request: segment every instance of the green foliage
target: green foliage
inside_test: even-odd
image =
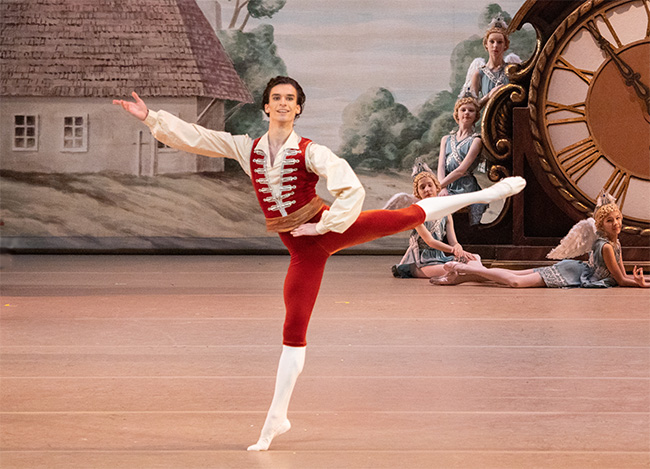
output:
[[[369,90],[344,108],[343,115],[342,138],[343,142],[339,152],[352,166],[364,169],[384,169],[400,167],[402,159],[409,151],[411,142],[418,140],[426,128],[425,124],[419,119],[411,114],[405,106],[395,102],[391,92],[383,88],[377,88]]]
[[[449,134],[453,130],[457,128],[458,126],[453,117],[453,109],[442,114],[432,122],[431,126],[428,132],[427,137],[435,147],[439,151],[441,141],[444,136]],[[436,162],[437,160],[437,155],[436,156]]]
[[[488,56],[487,52],[484,47],[482,41],[482,37],[477,36],[473,36],[456,45],[452,52],[450,60],[452,70],[450,78],[450,85],[453,96],[458,96],[466,79],[468,69],[472,61],[476,58],[481,57],[487,60]],[[451,107],[453,110],[453,102]]]
[[[218,36],[225,49],[233,62],[235,70],[246,84],[254,98],[255,102],[241,106],[235,102],[226,102],[226,114],[230,115],[237,108],[236,112],[226,123],[226,131],[235,134],[247,134],[254,138],[262,135],[267,129],[261,105],[263,91],[270,78],[279,75],[287,75],[286,63],[277,55],[277,50],[274,40],[274,27],[264,23],[248,33],[237,30],[223,30],[218,32]]]
[[[443,90],[427,100],[420,108],[417,114],[418,118],[426,122],[431,122],[446,111],[453,108],[457,96],[447,90]]]
[[[400,168],[406,170],[411,168],[415,159],[421,156],[432,168],[436,168],[441,139],[458,126],[453,118],[454,104],[466,79],[469,66],[475,58],[482,57],[487,60],[488,56],[482,42],[482,36],[474,35],[460,43],[455,47],[450,58],[452,69],[450,80],[451,91],[442,91],[426,101],[419,109],[416,116],[411,115],[406,108],[395,102],[392,94],[384,88],[370,90],[361,96],[344,110],[342,130],[343,141],[339,154],[350,162],[353,167],[376,169]],[[535,33],[531,30],[514,32],[510,37],[511,42],[509,52],[516,53],[523,61],[532,54],[535,43]],[[480,31],[485,31],[494,17],[501,15],[508,24],[512,17],[497,4],[493,3],[487,6],[478,21]]]
[[[250,0],[247,6],[248,11],[253,18],[271,17],[286,5],[286,0]]]
[[[443,136],[456,126],[452,113],[456,97],[448,91],[443,91],[426,101],[415,116],[409,112],[407,108],[395,101],[391,92],[383,88],[369,90],[344,109],[342,132],[343,143],[338,153],[355,168],[380,170],[391,169],[410,169],[416,158],[421,157],[434,168],[437,164],[440,143]]]
[[[510,34],[510,51],[516,54],[524,61],[532,55],[535,47],[536,39],[536,35],[534,30],[520,30]]]

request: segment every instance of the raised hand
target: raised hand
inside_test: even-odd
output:
[[[122,100],[113,100],[113,104],[120,105],[127,111],[140,120],[144,121],[148,114],[148,109],[146,105],[143,100],[139,97],[135,91],[131,93],[135,101],[135,102],[128,101]]]

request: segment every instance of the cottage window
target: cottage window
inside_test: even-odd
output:
[[[156,144],[157,151],[164,152],[172,152],[176,151],[175,149],[159,141],[160,140],[155,140]]]
[[[64,116],[63,135],[63,152],[87,152],[87,130],[88,118],[86,114],[85,116]]]
[[[13,151],[38,151],[38,124],[39,120],[37,115],[14,115],[14,136],[12,146]]]
[[[161,153],[176,152],[177,150],[173,148],[154,138],[155,147],[155,151]],[[175,111],[170,111],[168,108],[167,112],[175,116],[175,117],[179,117],[179,112]]]

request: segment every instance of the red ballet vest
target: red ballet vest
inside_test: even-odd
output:
[[[250,171],[252,183],[257,197],[266,219],[266,224],[269,231],[283,232],[290,231],[314,217],[324,205],[322,199],[316,195],[316,185],[319,179],[318,175],[307,170],[306,163],[306,150],[311,140],[302,137],[298,149],[286,149],[283,154],[277,156],[282,157],[281,176],[279,191],[274,194],[268,180],[268,171],[271,169],[266,166],[266,156],[261,150],[257,150],[259,138],[254,141],[250,157]]]

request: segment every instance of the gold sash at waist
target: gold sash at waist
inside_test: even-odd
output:
[[[315,196],[312,200],[305,205],[294,212],[284,217],[266,218],[266,227],[268,231],[281,232],[287,232],[292,230],[305,223],[315,216],[322,208],[324,204],[323,200],[318,196]]]

